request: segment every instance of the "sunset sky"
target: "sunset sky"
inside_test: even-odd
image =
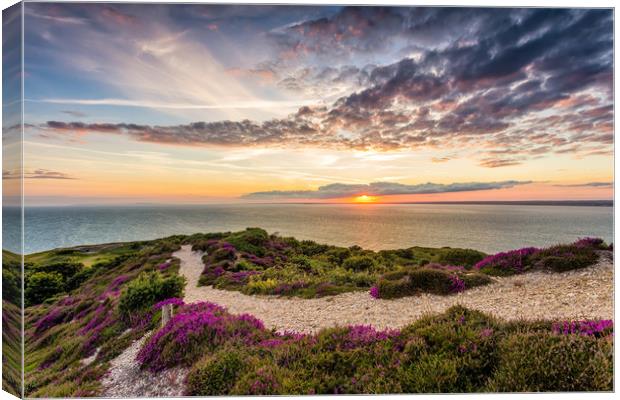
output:
[[[25,3],[25,187],[27,204],[75,204],[148,202],[177,203],[288,201],[349,202],[570,199],[612,199],[613,163],[613,15],[611,10],[424,8],[82,4]]]

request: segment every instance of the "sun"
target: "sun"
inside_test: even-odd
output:
[[[377,201],[377,197],[373,196],[363,195],[361,195],[356,197],[352,200],[356,203],[373,203]]]

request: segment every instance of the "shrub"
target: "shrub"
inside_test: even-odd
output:
[[[64,292],[65,288],[63,276],[56,272],[35,272],[27,275],[25,289],[25,293],[24,293],[26,305],[38,304],[60,293]]]
[[[437,294],[448,294],[453,292],[454,281],[453,277],[454,275],[446,272],[432,269],[427,269],[423,268],[410,271],[408,275],[409,281],[409,285],[413,293],[423,292]]]
[[[404,278],[399,280],[390,280],[380,279],[374,287],[375,289],[371,294],[374,298],[390,299],[404,297],[414,294],[410,287],[407,277]]]
[[[57,273],[63,276],[63,281],[67,279],[78,273],[83,268],[83,264],[79,263],[69,262],[59,262],[47,264],[37,265],[33,267],[33,271],[40,272]]]
[[[258,228],[248,228],[244,231],[234,233],[226,237],[227,242],[233,245],[238,251],[254,254],[260,257],[264,256],[265,250],[265,246],[269,240],[269,236],[265,230]]]
[[[192,367],[187,377],[187,395],[194,396],[216,396],[229,394],[230,390],[235,384],[238,378],[244,371],[246,364],[247,353],[243,352],[235,348],[226,347],[212,354],[205,356]]]
[[[607,250],[609,249],[611,245],[607,246],[604,241],[604,240],[600,238],[586,237],[585,238],[581,238],[574,243],[575,246],[580,247],[588,247],[593,249],[602,250]]]
[[[531,262],[538,268],[555,272],[562,272],[587,267],[594,264],[598,261],[598,256],[596,252],[592,247],[584,246],[574,245],[558,245],[543,250],[532,256]]]
[[[70,291],[78,288],[81,284],[87,280],[93,275],[96,270],[93,266],[92,268],[84,268],[82,269],[74,275],[67,279],[65,286],[66,291]]]
[[[460,275],[460,276],[464,283],[467,289],[492,283],[493,281],[491,278],[483,274],[477,273],[466,273]]]
[[[386,299],[397,298],[414,295],[422,293],[429,293],[443,295],[460,292],[473,287],[487,284],[491,282],[490,278],[482,274],[470,272],[460,272],[456,270],[423,267],[410,270],[404,270],[384,275],[384,277],[379,279],[373,289],[372,296]]]
[[[523,273],[528,269],[531,268],[532,262],[532,257],[540,251],[538,248],[529,247],[506,252],[502,252],[486,257],[475,265],[474,268],[479,271],[490,275],[501,276],[506,276]]]
[[[352,256],[344,260],[342,266],[346,269],[354,271],[364,271],[371,270],[375,265],[374,259],[368,256]]]
[[[206,352],[212,351],[221,345],[234,343],[238,341],[247,345],[260,342],[268,334],[261,321],[247,314],[237,315],[228,314],[223,308],[213,303],[203,302],[183,306],[179,309],[177,314],[163,327],[153,334],[142,347],[137,356],[137,360],[151,371],[157,371],[180,364],[187,365]]]
[[[488,390],[508,392],[574,391],[609,391],[613,389],[613,355],[612,344],[608,341],[587,336],[569,335],[517,333],[509,336],[500,343],[498,367],[488,385]]]
[[[338,248],[333,248],[329,250],[325,253],[330,263],[340,266],[344,261],[346,259],[351,256],[351,251],[346,248],[342,248],[336,247]]]
[[[257,279],[250,279],[247,285],[244,289],[244,292],[250,294],[271,294],[273,290],[277,288],[279,284],[276,280],[272,279],[267,279],[263,280]]]
[[[552,329],[554,333],[567,335],[572,334],[577,334],[585,336],[603,336],[610,335],[613,331],[613,321],[609,320],[583,320],[581,321],[567,321],[557,322],[552,325]]]
[[[127,316],[136,311],[149,309],[155,303],[162,300],[175,297],[182,297],[185,279],[176,275],[164,278],[160,273],[154,272],[143,272],[135,279],[128,283],[121,293],[119,304],[119,309],[122,315]]]
[[[458,265],[467,267],[469,269],[482,260],[483,260],[486,254],[476,250],[468,249],[447,249],[440,252],[436,257],[435,261],[441,264],[448,265]]]

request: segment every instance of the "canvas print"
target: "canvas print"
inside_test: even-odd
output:
[[[3,11],[3,389],[19,397],[101,397],[613,391],[613,55],[613,9],[354,6],[23,2]]]

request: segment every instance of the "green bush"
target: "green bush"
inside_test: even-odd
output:
[[[576,335],[559,335],[551,333],[516,333],[508,337],[499,344],[499,360],[498,367],[488,385],[488,391],[515,392],[570,391],[610,391],[613,387],[613,348],[611,342],[586,336]]]
[[[177,297],[182,297],[185,283],[185,279],[178,276],[172,276],[164,278],[159,272],[143,272],[138,277],[127,284],[121,293],[119,304],[119,309],[122,315],[127,316],[136,311],[148,309],[157,302],[168,298]]]
[[[187,395],[192,396],[218,396],[228,394],[240,375],[243,373],[246,365],[247,354],[239,349],[226,347],[215,353],[206,356],[193,365],[187,377]]]
[[[70,291],[75,289],[78,287],[89,278],[93,275],[96,270],[94,266],[90,268],[84,268],[69,278],[67,280],[65,285],[66,291]]]
[[[26,303],[27,306],[40,303],[60,293],[64,292],[65,286],[63,277],[60,273],[54,272],[34,272],[27,275],[24,294]]]
[[[264,256],[265,252],[265,245],[269,239],[269,235],[265,230],[258,228],[248,228],[244,231],[234,233],[226,237],[225,240],[234,246],[239,251],[254,254],[260,257]]]
[[[8,258],[6,254],[3,254],[2,273],[2,299],[9,301],[15,304],[21,303],[21,263],[18,261],[11,261],[5,260]]]
[[[409,284],[413,292],[422,292],[436,294],[447,294],[451,293],[452,281],[451,277],[453,274],[438,270],[422,268],[410,271],[408,274]]]
[[[377,282],[377,286],[380,294],[380,298],[384,299],[388,299],[399,298],[413,295],[414,294],[409,284],[408,277],[405,277],[399,280],[391,280],[381,279]]]
[[[37,265],[33,266],[33,272],[40,272],[57,273],[62,276],[63,280],[67,280],[82,270],[84,266],[80,263],[70,262],[60,262],[47,264]]]
[[[461,272],[457,273],[450,271],[421,267],[422,268],[406,269],[385,274],[377,281],[378,292],[380,298],[389,299],[410,296],[422,293],[428,293],[440,295],[445,295],[458,292],[460,290],[467,289],[478,286],[485,285],[492,282],[491,278],[479,273],[469,272]],[[455,288],[454,278],[455,274],[464,283],[464,287],[460,289]]]
[[[582,247],[574,245],[558,245],[540,251],[531,257],[531,261],[536,268],[557,272],[562,272],[587,267],[594,264],[598,261],[598,255],[594,249],[590,247]]]
[[[325,253],[329,261],[333,264],[340,266],[344,261],[346,259],[351,256],[351,252],[349,249],[336,247],[329,250]]]
[[[344,260],[342,266],[346,269],[354,271],[364,271],[371,270],[375,265],[374,259],[368,256],[352,256]]]
[[[460,278],[464,281],[466,290],[467,289],[479,286],[483,286],[491,283],[494,281],[490,277],[484,274],[478,273],[466,273],[464,274],[460,274]]]
[[[439,263],[444,265],[448,265],[463,266],[469,269],[484,258],[486,254],[476,250],[468,249],[454,249],[450,249],[442,250],[436,257],[435,261]]]

